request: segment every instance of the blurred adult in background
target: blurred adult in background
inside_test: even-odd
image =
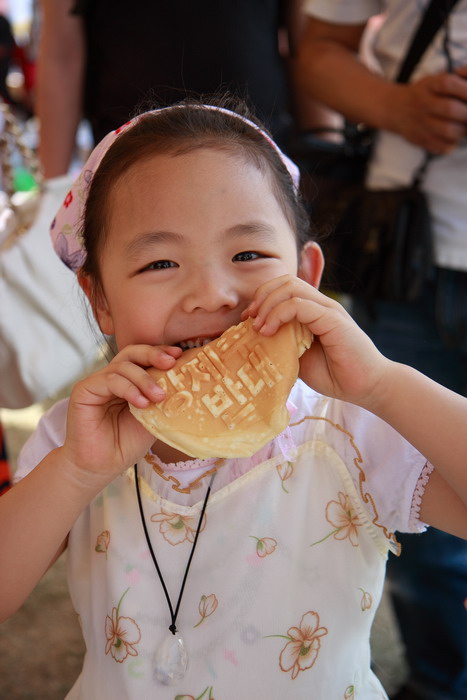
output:
[[[410,84],[402,85],[392,82],[428,1],[384,0],[307,0],[304,7],[309,17],[298,59],[303,89],[350,120],[364,123],[380,129],[366,181],[370,188],[394,188],[408,186],[427,149],[438,156],[430,162],[422,187],[428,198],[434,230],[435,270],[419,301],[410,304],[376,303],[376,319],[368,317],[366,304],[354,300],[353,315],[386,356],[411,365],[458,393],[467,394],[467,141],[467,0],[460,0],[415,69]],[[463,604],[467,593],[467,542],[433,529],[418,537],[402,536],[403,557],[389,559],[388,574],[410,668],[408,683],[396,696],[401,700],[465,700],[467,696],[467,614]],[[380,71],[370,71],[357,56],[363,32],[370,18],[383,10],[386,14],[374,40],[373,49]]]
[[[2,100],[13,107],[15,113],[23,122],[33,116],[35,72],[35,63],[37,30],[35,9],[37,0],[30,0],[29,7],[27,3],[15,3],[15,0],[0,0],[0,96]]]
[[[73,152],[77,127],[83,115],[89,120],[95,143],[107,133],[127,121],[139,104],[153,101],[161,105],[179,102],[187,93],[208,94],[224,88],[247,98],[259,117],[264,121],[280,145],[285,149],[293,128],[291,84],[287,59],[293,53],[302,25],[301,0],[212,0],[165,2],[147,0],[131,3],[120,0],[42,0],[42,36],[39,55],[37,109],[40,119],[40,155],[48,178],[68,171]]]

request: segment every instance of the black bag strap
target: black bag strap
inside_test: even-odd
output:
[[[407,83],[413,71],[436,34],[458,2],[458,0],[431,0],[425,11],[422,19],[412,39],[411,43],[397,77],[395,82],[402,83]]]

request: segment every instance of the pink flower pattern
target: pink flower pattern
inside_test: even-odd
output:
[[[286,636],[282,635],[269,635],[273,637],[282,637],[289,640],[281,652],[279,660],[279,665],[282,671],[291,673],[292,680],[296,678],[300,672],[304,671],[312,667],[315,663],[317,659],[321,645],[321,637],[325,636],[328,632],[327,628],[320,626],[320,619],[318,614],[314,611],[309,611],[302,616],[299,627],[290,627]]]
[[[199,607],[199,611],[201,618],[197,624],[193,627],[198,627],[204,620],[207,617],[214,613],[218,606],[218,600],[214,593],[207,596],[202,595],[200,600]]]
[[[333,500],[329,502],[326,507],[326,519],[335,529],[319,540],[309,546],[313,546],[322,542],[332,535],[337,540],[343,540],[348,539],[354,547],[359,547],[358,536],[358,529],[363,524],[359,516],[355,511],[353,507],[349,495],[339,491],[338,496],[338,501]]]
[[[290,479],[293,474],[294,466],[292,462],[288,461],[287,462],[279,464],[276,468],[282,483],[282,488],[284,492],[289,493],[289,491],[285,488],[284,483],[286,480]]]
[[[110,532],[107,530],[105,530],[97,537],[95,549],[96,553],[105,553],[106,555],[110,544]]]
[[[186,541],[193,543],[199,519],[199,515],[193,516],[183,516],[179,514],[166,511],[162,508],[160,512],[151,516],[150,521],[160,523],[159,530],[165,540],[170,544],[175,546]],[[200,533],[204,530],[207,518],[205,513],[200,529]]]
[[[256,540],[256,553],[258,557],[263,558],[273,553],[277,546],[277,542],[274,538],[266,537],[262,538],[258,538],[254,536],[249,536]]]
[[[106,655],[110,653],[116,662],[121,663],[129,656],[138,656],[138,653],[135,647],[141,639],[141,632],[139,627],[136,622],[132,618],[120,616],[119,611],[124,597],[129,589],[127,589],[121,597],[117,607],[113,607],[111,616],[107,616],[105,622],[105,632],[107,641],[105,651]]]

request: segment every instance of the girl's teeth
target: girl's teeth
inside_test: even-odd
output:
[[[179,346],[184,350],[200,347],[205,345],[209,343],[213,339],[209,338],[204,338],[202,339],[185,341],[179,342]]]

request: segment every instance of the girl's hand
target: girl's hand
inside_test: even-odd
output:
[[[307,326],[314,336],[314,342],[300,360],[300,377],[310,386],[320,393],[371,408],[379,399],[391,364],[377,349],[365,333],[360,329],[347,312],[338,302],[324,295],[308,283],[292,275],[286,275],[269,281],[257,289],[253,300],[244,312],[242,318],[255,317],[254,326],[257,331],[266,336],[273,336],[280,326],[294,319]]]
[[[153,366],[159,369],[170,369],[182,352],[181,348],[165,346],[134,345],[126,347],[104,368],[76,384],[71,394],[68,411],[66,439],[63,448],[63,457],[78,473],[90,477],[92,473],[102,478],[103,486],[121,473],[124,469],[141,459],[154,442],[154,437],[143,428],[129,412],[128,403],[143,408],[151,402],[162,401],[165,397],[163,390],[159,387],[144,368]]]

